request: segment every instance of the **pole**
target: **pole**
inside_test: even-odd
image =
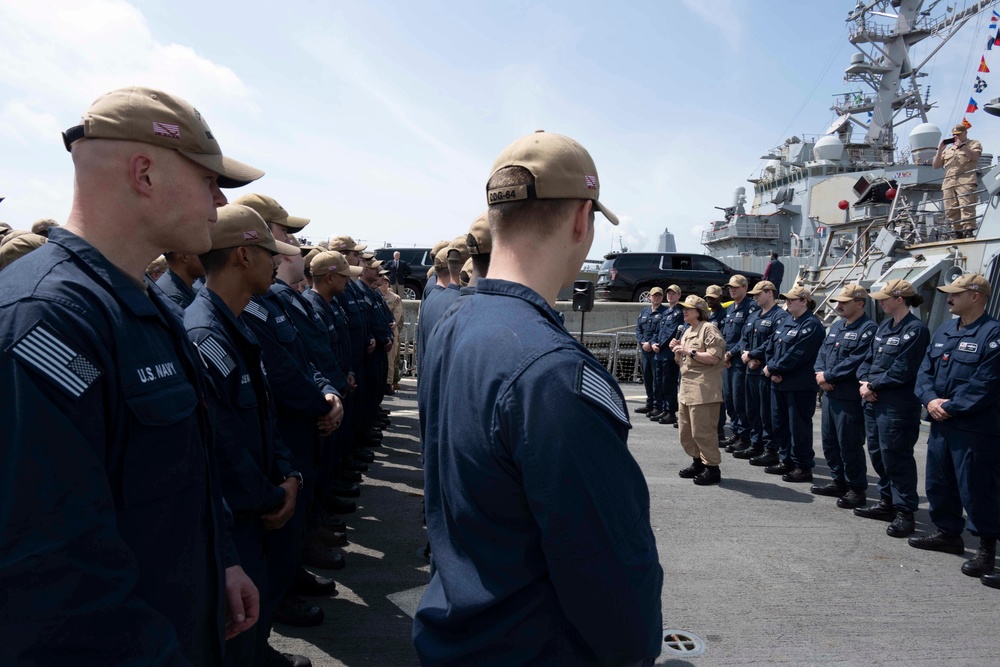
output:
[[[582,346],[584,343],[584,325],[585,311],[581,311],[581,319],[580,342]]]

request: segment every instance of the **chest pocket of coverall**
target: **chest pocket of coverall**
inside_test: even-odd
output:
[[[972,377],[980,363],[981,355],[979,351],[973,352],[956,349],[950,353],[948,364],[958,364],[946,374],[949,378],[949,385],[946,389],[950,396],[951,391],[966,384]]]
[[[204,484],[205,457],[199,420],[195,412],[198,400],[194,389],[182,375],[174,381],[157,383],[154,390],[124,396],[129,414],[129,438],[124,458],[123,501],[126,506],[136,505],[171,496],[194,484]]]
[[[293,342],[297,336],[297,332],[287,317],[284,317],[282,321],[278,322],[276,318],[273,325],[277,339],[283,344],[288,344]]]

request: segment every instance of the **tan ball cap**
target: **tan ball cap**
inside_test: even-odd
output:
[[[431,250],[431,256],[432,258],[436,257],[439,252],[450,244],[450,241],[444,240],[434,244]]]
[[[346,259],[340,252],[332,251],[318,253],[311,261],[311,270],[314,277],[320,277],[327,274],[334,273],[352,278],[360,276],[363,270],[360,266],[356,267],[349,264]]]
[[[356,244],[352,237],[348,236],[336,236],[330,238],[329,245],[329,249],[335,251],[341,252],[348,251],[356,251],[360,253],[366,249],[367,245]]]
[[[710,297],[719,299],[722,298],[723,294],[721,286],[715,285],[711,285],[706,288],[706,292],[705,297]]]
[[[748,294],[752,295],[756,295],[766,290],[770,290],[776,293],[776,288],[774,284],[770,281],[763,280],[756,283],[753,289],[748,292]]]
[[[447,248],[447,253],[450,259],[461,260],[463,263],[470,258],[470,255],[467,243],[467,235],[462,235],[454,239]]]
[[[981,274],[967,273],[957,278],[949,285],[937,288],[940,292],[949,293],[957,293],[965,291],[972,291],[980,293],[987,297],[991,295],[991,287],[988,281]]]
[[[231,204],[218,208],[218,219],[211,232],[212,250],[231,248],[245,246],[259,246],[273,253],[291,256],[299,255],[301,251],[298,247],[275,240],[267,224],[255,210],[244,205]]]
[[[258,212],[265,222],[278,224],[287,228],[289,232],[297,232],[304,228],[311,220],[289,215],[285,209],[273,198],[266,195],[254,193],[248,193],[237,198],[231,203],[247,206]]]
[[[660,287],[656,286],[658,287],[654,287],[649,291],[650,296],[656,295],[660,295],[663,296],[664,294],[664,290]]]
[[[915,296],[916,292],[908,281],[901,279],[895,279],[885,284],[879,291],[870,295],[873,300],[881,300],[898,297],[908,297]]]
[[[583,146],[567,136],[539,131],[521,138],[506,147],[493,164],[490,174],[490,179],[499,170],[506,167],[517,166],[527,169],[535,178],[534,186],[515,186],[487,190],[487,203],[491,205],[504,202],[528,199],[592,199],[594,208],[602,213],[614,226],[619,224],[617,216],[599,202],[599,182],[597,170],[593,159]]]
[[[444,247],[434,255],[433,266],[435,271],[439,270],[446,271],[448,268],[447,257],[448,247]]]
[[[839,295],[831,298],[828,300],[835,302],[847,302],[859,299],[865,299],[868,297],[868,293],[864,288],[857,284],[848,284],[843,287]]]
[[[665,290],[674,292],[679,296],[682,294],[682,290],[679,286],[675,284],[672,284]]]
[[[727,284],[728,287],[744,287],[748,286],[748,281],[746,277],[740,274],[734,274],[730,279]]]
[[[16,260],[26,255],[45,244],[48,240],[45,236],[32,233],[24,233],[18,235],[0,247],[0,269],[4,269]]]
[[[708,313],[708,304],[703,298],[693,294],[687,296],[684,300],[678,303],[682,308],[687,308],[696,309],[704,313]]]
[[[470,255],[483,255],[490,254],[492,249],[492,237],[488,219],[488,211],[481,214],[473,223],[466,238],[466,243],[468,251]]]
[[[963,124],[959,124],[954,126],[952,130],[952,134],[955,135],[960,134],[966,132],[968,128]]]
[[[787,292],[780,295],[786,299],[797,299],[804,298],[812,301],[813,299],[812,294],[804,286],[796,285]]]
[[[83,115],[82,124],[63,132],[64,144],[69,151],[73,143],[82,138],[136,141],[176,150],[189,159],[218,174],[218,185],[223,188],[241,187],[262,177],[264,172],[222,155],[221,149],[212,132],[198,110],[184,100],[165,92],[143,87],[129,87],[110,92],[97,99]]]
[[[32,224],[31,228],[31,232],[37,235],[41,235],[46,232],[49,228],[59,226],[55,220],[51,219],[39,219]]]

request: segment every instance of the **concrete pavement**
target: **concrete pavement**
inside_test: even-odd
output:
[[[997,609],[1000,593],[960,573],[961,562],[973,555],[979,541],[967,534],[965,557],[916,550],[884,533],[887,524],[855,517],[851,511],[837,508],[834,499],[810,495],[808,484],[788,484],[724,453],[721,486],[699,488],[676,474],[690,462],[679,445],[676,428],[652,423],[634,412],[630,448],[645,472],[651,495],[652,521],[665,574],[663,612],[667,627],[692,632],[706,641],[707,649],[701,657],[662,656],[659,665],[996,665],[999,642]],[[358,512],[348,516],[351,544],[347,548],[348,568],[332,574],[340,590],[339,596],[319,601],[328,619],[321,627],[300,630],[278,626],[275,646],[310,656],[314,665],[415,665],[409,616],[428,577],[428,566],[417,556],[425,541],[421,520],[421,478],[414,381],[405,379],[403,391],[385,402],[393,412],[393,424],[362,489]],[[828,479],[819,443],[819,411],[814,426],[818,481]],[[642,404],[641,385],[623,385],[630,410]],[[922,434],[916,453],[922,491],[927,436]],[[918,533],[931,530],[923,495],[917,517]]]

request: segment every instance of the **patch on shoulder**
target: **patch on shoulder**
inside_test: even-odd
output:
[[[578,374],[577,389],[578,395],[604,409],[626,425],[631,426],[624,403],[618,392],[611,385],[603,375],[589,366],[585,362],[581,362]]]
[[[243,311],[265,322],[268,320],[268,311],[255,302],[251,300],[247,304]]]
[[[48,326],[39,321],[6,351],[29,367],[41,374],[74,399],[79,399],[104,372],[81,354],[77,352]]]
[[[206,365],[210,364],[215,367],[223,378],[228,377],[231,372],[237,367],[236,363],[221,344],[211,336],[208,337],[196,346],[200,355],[206,363]]]

